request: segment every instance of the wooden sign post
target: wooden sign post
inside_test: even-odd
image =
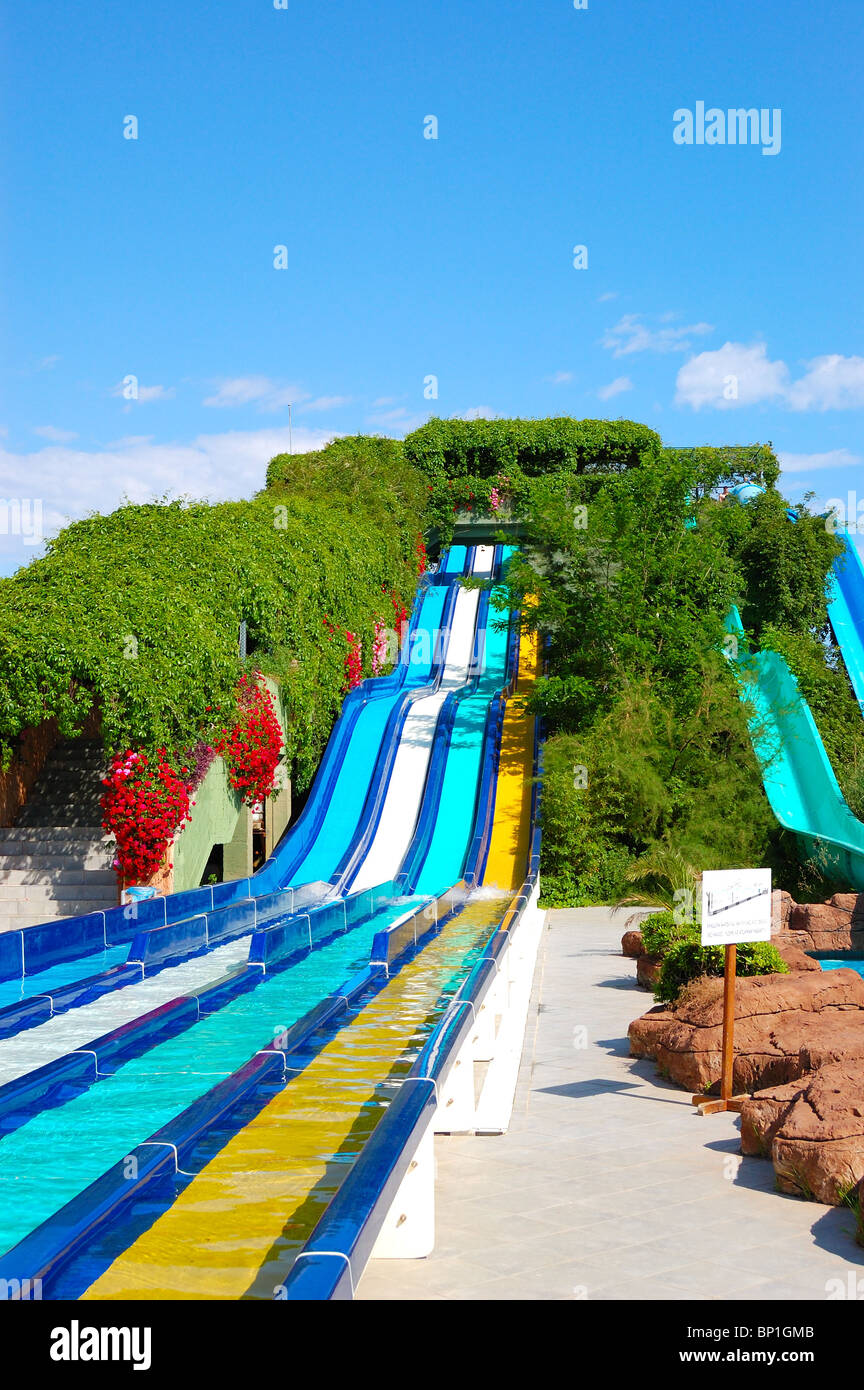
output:
[[[733,870],[729,871],[705,871],[702,882],[702,927],[701,942],[703,946],[725,946],[723,1005],[723,1021],[720,1098],[708,1098],[704,1094],[692,1096],[692,1102],[703,1115],[728,1111],[739,1112],[747,1095],[733,1095],[734,1056],[735,983],[737,966],[737,944],[771,939],[771,870]]]

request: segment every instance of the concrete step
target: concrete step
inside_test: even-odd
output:
[[[99,823],[93,824],[92,821],[84,826],[65,826],[59,820],[56,826],[34,828],[27,826],[0,826],[0,849],[4,840],[74,840],[79,842],[89,840],[104,840],[106,834]]]
[[[110,859],[113,855],[113,844],[109,842],[89,840],[84,841],[17,839],[0,843],[0,861],[13,856],[28,856],[55,857],[63,861],[71,859],[74,863],[93,855]]]
[[[13,902],[0,902],[0,921],[4,920],[19,928],[26,925],[38,924],[58,918],[65,918],[88,914],[95,911],[103,911],[116,904],[102,899],[83,899],[76,900],[65,900],[61,902],[52,900],[36,903],[25,900]]]
[[[75,809],[67,805],[60,806],[54,804],[44,808],[35,807],[21,816],[17,828],[39,831],[45,831],[55,829],[59,823],[73,831],[83,832],[90,828],[95,808],[91,807],[81,807],[80,817],[76,816]],[[62,811],[62,819],[58,812]]]
[[[4,885],[15,886],[35,886],[103,884],[116,884],[115,872],[109,867],[91,867],[75,865],[59,869],[17,868],[5,868],[0,858],[0,888]]]
[[[60,902],[77,900],[86,898],[114,904],[117,900],[118,894],[116,883],[99,883],[88,880],[86,884],[80,883],[65,884],[61,883],[38,884],[0,883],[0,900],[8,905],[1,911],[10,911],[8,904],[13,901],[34,903],[55,901]],[[81,890],[86,886],[86,893]]]
[[[32,852],[30,847],[15,853],[8,853],[0,848],[0,874],[8,870],[46,870],[91,869],[96,870],[111,868],[113,860],[113,849],[99,845],[89,848],[84,854],[79,848],[75,852],[63,853],[43,853]]]

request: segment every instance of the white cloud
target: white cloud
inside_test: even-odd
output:
[[[54,354],[45,357],[41,360],[36,371],[51,370],[61,359],[60,355]]]
[[[188,443],[154,444],[142,436],[123,440],[96,452],[54,444],[25,455],[0,449],[0,498],[39,499],[42,504],[46,536],[90,511],[111,512],[125,497],[138,504],[166,494],[219,501],[250,496],[264,485],[266,466],[271,456],[288,450],[287,426],[251,431],[235,431],[211,435],[201,434]],[[0,535],[0,572],[7,572],[33,558],[39,547],[24,546],[22,536]],[[322,447],[334,434],[321,430],[293,430],[293,451],[298,454]]]
[[[225,379],[219,383],[215,394],[204,399],[203,404],[208,407],[219,408],[236,408],[251,404],[257,405],[259,410],[269,412],[281,410],[289,405],[296,405],[309,400],[309,395],[295,384],[280,384],[265,376],[250,376]]]
[[[718,350],[704,352],[688,360],[679,371],[676,383],[676,404],[688,405],[697,410],[705,406],[722,409],[752,405],[765,401],[774,401],[794,411],[864,408],[864,358],[834,354],[817,357],[805,363],[806,371],[794,381],[785,361],[769,359],[765,343],[746,344],[727,342]]]
[[[607,291],[598,296],[596,302],[601,303],[612,301],[618,297],[618,292]]]
[[[488,406],[478,406],[467,409],[460,418],[469,421],[484,419],[485,420],[490,420],[495,418],[494,412]]]
[[[862,457],[845,448],[841,448],[822,453],[802,454],[783,452],[778,453],[778,458],[784,472],[795,473],[807,473],[832,468],[854,466],[862,463]]]
[[[719,349],[698,354],[683,364],[677,375],[675,400],[677,405],[688,405],[697,410],[705,406],[727,409],[752,405],[762,401],[785,397],[788,389],[788,370],[784,362],[773,362],[768,358],[765,343],[748,345],[728,341]]]
[[[620,394],[634,389],[633,384],[630,378],[626,376],[619,376],[607,385],[597,390],[597,394],[600,399],[605,401],[611,399]]]
[[[637,314],[627,314],[622,317],[614,327],[606,332],[601,344],[612,351],[616,358],[636,352],[647,351],[662,353],[685,351],[691,347],[691,338],[713,332],[713,326],[704,322],[694,324],[653,328],[644,322],[642,316]],[[658,321],[668,324],[673,315],[665,314]]]
[[[552,384],[557,385],[568,383],[573,380],[573,372],[560,370],[556,372],[548,379]]]
[[[398,397],[392,396],[382,396],[373,401],[373,408],[382,408],[392,406],[397,403]]]
[[[788,402],[791,409],[804,410],[852,409],[864,406],[864,357],[857,356],[847,357],[837,354],[818,356],[806,363],[807,372],[793,384],[789,391]]]
[[[60,429],[53,426],[47,425],[46,426],[34,427],[33,433],[50,441],[58,443],[66,443],[70,442],[78,437],[77,432]]]

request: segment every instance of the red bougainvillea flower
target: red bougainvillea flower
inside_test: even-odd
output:
[[[427,567],[427,553],[422,534],[418,533],[416,541],[415,550],[417,565],[417,572],[418,576],[423,574]]]
[[[162,865],[167,849],[178,829],[190,818],[189,790],[182,778],[168,763],[164,749],[159,749],[153,764],[145,752],[132,750],[113,756],[107,776],[101,780],[105,789],[102,796],[103,828],[115,837],[117,845],[114,867],[123,883],[146,883]]]
[[[282,754],[284,743],[282,730],[269,690],[255,673],[240,677],[236,690],[238,717],[233,727],[219,738],[214,745],[226,762],[230,784],[250,806],[266,799],[274,791],[276,770]]]

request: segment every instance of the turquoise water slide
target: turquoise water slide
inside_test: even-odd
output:
[[[781,825],[796,835],[807,858],[814,860],[826,875],[844,879],[856,890],[864,892],[864,824],[853,815],[842,793],[811,712],[788,665],[779,654],[769,651],[750,653],[737,607],[733,608],[727,620],[727,629],[736,640],[737,650],[730,656],[738,678],[741,697],[750,707],[749,725],[753,746],[761,766],[764,786],[771,808]]]
[[[864,715],[864,563],[860,552],[848,531],[838,528],[835,535],[844,543],[844,552],[835,563],[830,581],[828,613],[837,644],[841,652],[859,705]]]

